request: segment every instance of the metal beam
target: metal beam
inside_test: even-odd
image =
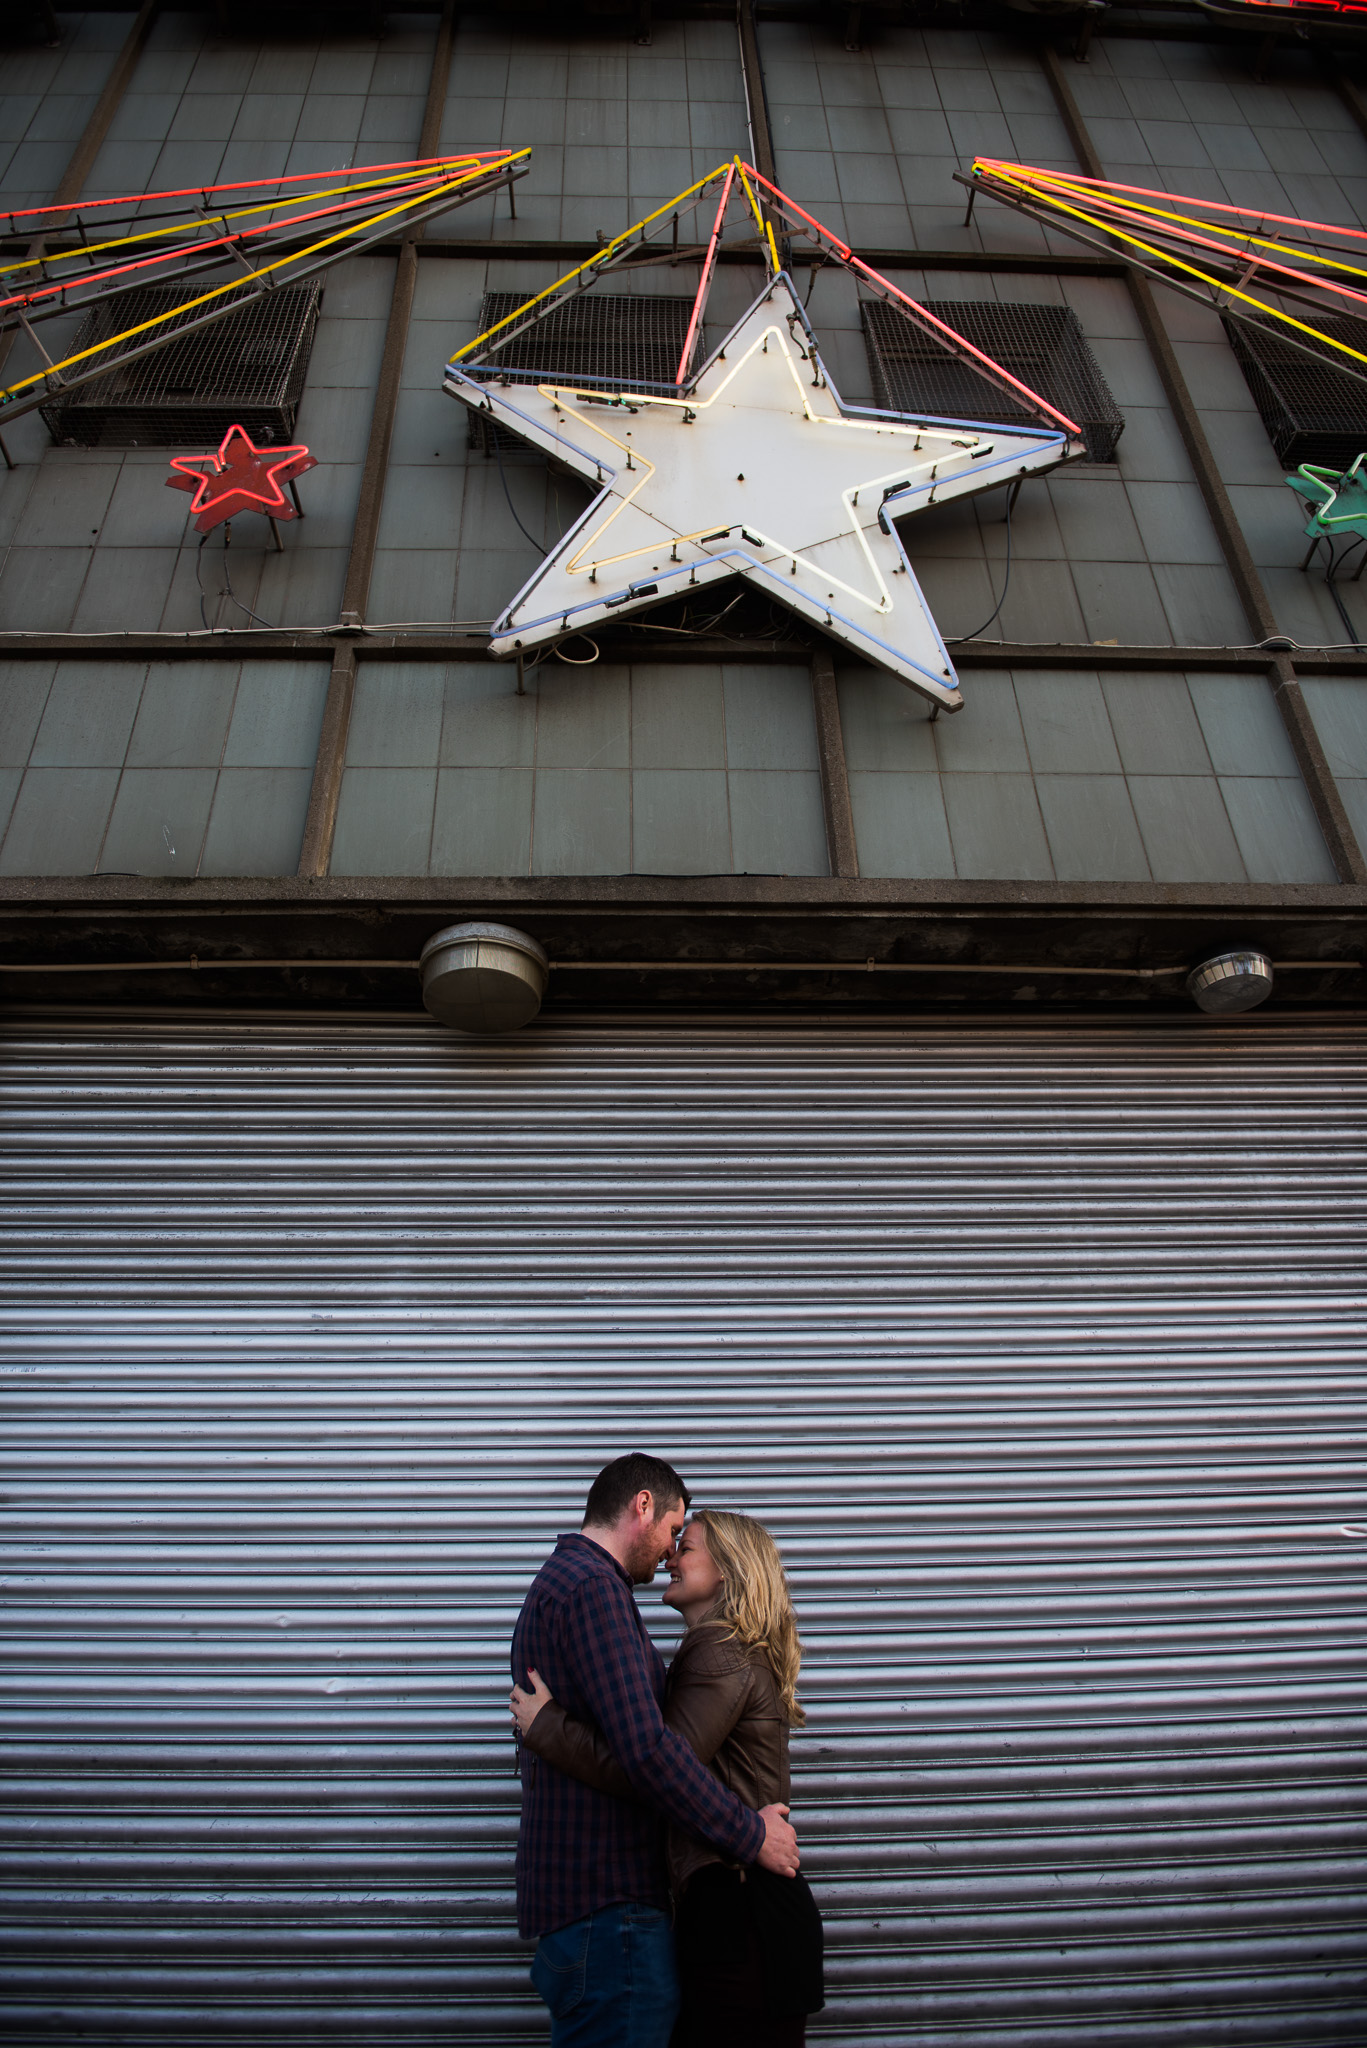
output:
[[[965,250],[862,246],[859,253],[873,268],[985,272],[989,273],[1121,277],[1127,268],[1119,259],[1089,255],[1077,248],[1055,254],[1018,250]],[[491,257],[554,263],[562,267],[586,261],[600,251],[602,244],[582,239],[489,237],[477,239],[425,234],[415,248],[419,259],[488,261]],[[755,263],[761,254],[757,239],[719,246],[716,259],[722,263]],[[826,261],[820,253],[798,245],[792,250],[791,267],[797,269]],[[373,244],[373,254],[397,257],[405,242],[396,234]],[[679,262],[700,262],[704,245],[694,245],[681,250]],[[25,245],[15,237],[0,237],[0,252],[18,254]],[[649,259],[651,266],[676,260],[670,250]],[[53,250],[58,238],[49,237],[46,245]],[[628,262],[619,268],[630,271],[634,266]]]
[[[127,89],[160,8],[160,0],[143,0],[57,187],[52,205],[66,205],[79,197]],[[4,368],[19,330],[12,329],[0,336],[0,372]],[[27,255],[32,260],[42,255],[47,237],[40,237],[28,246]]]
[[[1181,434],[1233,582],[1256,638],[1266,643],[1280,636],[1275,613],[1230,499],[1148,279],[1130,268],[1126,276],[1138,320]],[[1287,652],[1277,652],[1267,670],[1275,698],[1338,876],[1345,882],[1367,882],[1367,866]],[[1107,170],[1092,140],[1060,56],[1050,43],[1041,44],[1041,61],[1084,174],[1105,180]]]
[[[737,21],[739,36],[741,64],[755,168],[774,185],[778,183],[773,144],[753,0],[737,0]]]
[[[822,645],[812,652],[811,667],[815,719],[829,865],[831,876],[857,878],[859,870],[838,695],[832,652]]]
[[[66,204],[79,197],[131,80],[160,7],[160,0],[143,0],[63,175],[54,198],[54,205]]]
[[[1341,62],[1334,62],[1327,51],[1320,51],[1320,60],[1327,77],[1336,86],[1345,105],[1352,115],[1363,136],[1367,138],[1367,99],[1360,87],[1347,77]]]
[[[1033,252],[861,247],[859,254],[875,268],[991,272],[1029,274],[1121,277],[1125,267],[1120,261],[1073,252],[1053,256]],[[518,239],[495,237],[477,241],[451,237],[425,237],[418,250],[419,258],[486,260],[495,257],[537,262],[553,262],[562,267],[586,261],[599,251],[601,244],[578,239]],[[748,244],[733,243],[716,251],[721,263],[755,263],[760,258],[759,244],[753,240]],[[819,255],[795,246],[790,263],[796,269],[820,261]],[[680,262],[700,262],[702,248],[682,251]],[[381,253],[396,254],[401,246],[397,239],[378,246]],[[672,252],[650,262],[673,261]]]
[[[23,927],[26,957],[61,947],[63,957],[110,958],[110,945],[137,944],[147,956],[164,950],[149,940],[154,927],[168,933],[177,951],[198,950],[197,919],[219,944],[241,918],[243,945],[252,944],[245,923],[273,937],[258,949],[273,959],[300,950],[284,931],[300,921],[318,943],[314,913],[329,904],[356,929],[340,926],[327,944],[341,956],[414,957],[429,918],[587,915],[609,922],[618,935],[607,957],[621,958],[627,922],[639,919],[631,943],[658,957],[667,950],[654,919],[666,911],[684,927],[707,924],[718,956],[732,952],[728,932],[779,957],[816,958],[826,946],[814,936],[818,924],[834,932],[846,917],[935,922],[951,953],[962,944],[960,916],[1001,917],[1002,958],[1020,958],[1018,938],[1006,938],[1017,914],[1027,910],[1042,927],[1077,921],[1072,958],[1094,962],[1101,954],[1104,923],[1126,935],[1109,957],[1134,959],[1135,918],[1151,931],[1275,914],[1293,924],[1272,949],[1279,957],[1304,957],[1318,949],[1296,923],[1342,933],[1355,959],[1360,953],[1367,886],[1329,884],[1020,882],[744,874],[740,875],[458,876],[353,878],[321,877],[191,878],[117,875],[0,878],[0,943],[10,944]],[[775,911],[812,921],[801,940],[762,925]],[[79,946],[57,928],[58,918],[79,924]],[[850,955],[861,959],[883,948],[865,945]],[[417,930],[400,930],[410,916]],[[1240,942],[1260,943],[1255,931]]]
[[[272,631],[232,630],[208,633],[0,633],[0,661],[88,659],[170,662],[314,657],[331,661],[340,647],[336,629],[286,628]],[[1053,643],[982,640],[955,649],[956,668],[1056,668],[1165,672],[1185,670],[1255,673],[1281,680],[1280,657],[1258,647]],[[747,642],[708,633],[670,637],[666,644],[643,628],[624,627],[600,640],[606,661],[791,663],[811,659],[811,637],[795,633],[791,640]],[[358,661],[402,658],[405,662],[492,659],[487,634],[371,630],[346,641]],[[1359,677],[1367,674],[1367,653],[1309,649],[1295,651],[1294,667],[1301,672]],[[507,663],[510,690],[515,687],[515,668]]]
[[[423,230],[415,226],[404,238],[400,248],[341,607],[342,621],[359,624],[366,617],[417,274],[416,245]],[[356,677],[355,642],[348,641],[335,647],[298,868],[300,876],[322,876],[328,870],[345,763]],[[418,152],[420,157],[432,156],[438,147],[449,82],[456,20],[456,0],[444,0],[434,51]]]

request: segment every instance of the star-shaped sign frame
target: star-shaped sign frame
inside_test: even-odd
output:
[[[1042,417],[1038,428],[900,414],[846,405],[829,381],[817,338],[766,220],[754,206],[770,274],[758,296],[702,367],[690,369],[728,199],[737,173],[754,205],[749,166],[729,168],[677,379],[672,387],[596,389],[583,382],[495,383],[497,357],[466,368],[473,344],[447,365],[446,392],[598,486],[598,495],[493,625],[491,652],[510,657],[729,577],[744,576],[850,648],[948,710],[962,706],[953,667],[894,521],[928,506],[1018,482],[1084,453],[1078,427],[908,299],[912,310]],[[840,243],[840,258],[876,278]],[[513,334],[531,324],[513,315]]]
[[[170,458],[173,475],[165,480],[168,487],[194,492],[190,512],[198,532],[207,533],[219,524],[250,510],[276,520],[295,518],[299,513],[282,488],[316,465],[317,460],[305,445],[258,448],[241,425],[232,425],[215,453],[199,456]]]

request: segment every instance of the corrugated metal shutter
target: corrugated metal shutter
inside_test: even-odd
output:
[[[508,1911],[516,1800],[504,1727],[505,1642],[523,1587],[603,1458],[640,1443],[676,1457],[703,1499],[753,1510],[781,1534],[797,1585],[809,1657],[798,1818],[831,1928],[829,2040],[984,2047],[1361,2042],[1367,2035],[1361,1906],[1362,1471],[1349,1423],[1362,1398],[1364,1030],[1333,1025],[1191,1021],[1152,1027],[554,1026],[496,1045],[459,1044],[422,1025],[116,1023],[9,1041],[8,1466],[12,1639],[0,1684],[10,1734],[8,2039],[150,2043],[503,2042],[545,2039]]]

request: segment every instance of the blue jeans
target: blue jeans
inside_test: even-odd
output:
[[[641,1904],[616,1904],[540,1937],[531,1972],[531,1982],[550,2010],[552,2048],[667,2048],[680,2000],[671,1923],[664,1912]]]

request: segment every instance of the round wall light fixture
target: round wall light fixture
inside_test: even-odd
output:
[[[1273,988],[1273,966],[1268,956],[1253,949],[1241,949],[1214,956],[1198,965],[1186,978],[1187,991],[1201,1010],[1213,1015],[1230,1015],[1249,1010],[1266,1000]]]
[[[492,922],[468,922],[442,928],[426,941],[419,959],[423,1001],[430,1013],[449,1028],[471,1035],[494,1036],[516,1031],[531,1021],[539,1011],[547,984],[549,964],[546,953],[534,938],[515,928]]]

